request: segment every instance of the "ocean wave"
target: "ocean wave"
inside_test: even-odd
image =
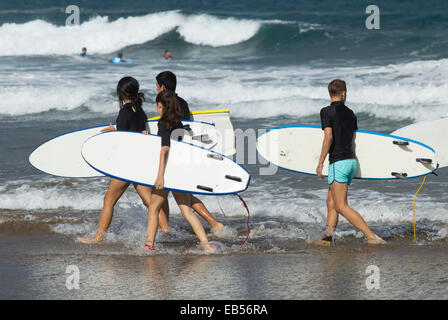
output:
[[[320,109],[328,104],[327,84],[331,79],[340,78],[346,80],[348,88],[347,105],[358,113],[364,113],[370,116],[395,120],[413,119],[417,121],[431,119],[447,115],[448,87],[448,58],[439,60],[420,61],[382,66],[333,67],[301,65],[295,67],[265,68],[246,67],[242,68],[217,68],[212,71],[203,66],[191,67],[182,63],[174,67],[181,69],[178,73],[178,93],[188,101],[192,110],[199,109],[229,108],[232,116],[250,119],[284,116],[292,116],[296,118],[318,115]],[[0,114],[13,115],[35,114],[52,110],[70,111],[80,107],[86,107],[89,111],[105,114],[112,114],[117,112],[116,98],[114,90],[116,82],[127,70],[117,70],[110,66],[98,69],[90,68],[85,78],[85,65],[79,70],[64,72],[53,67],[48,70],[33,70],[25,73],[5,74],[4,79],[8,85],[0,87]],[[144,106],[146,113],[154,110],[153,99],[156,95],[154,81],[154,76],[161,70],[149,64],[148,68],[135,68],[130,73],[138,79],[147,98]],[[88,112],[83,116],[90,117]]]
[[[90,106],[92,111],[98,111],[103,110],[103,105],[98,103],[97,97],[105,94],[99,88],[89,87],[65,87],[61,86],[55,87],[29,86],[23,86],[19,87],[0,87],[0,93],[2,100],[0,103],[0,114],[11,115],[20,115],[38,113],[53,110],[59,110],[66,111],[73,110],[84,105]],[[96,99],[96,103],[92,103],[92,99]]]
[[[31,55],[69,55],[79,52],[82,47],[87,47],[90,52],[98,54],[107,54],[131,45],[138,45],[153,40],[169,31],[176,30],[185,41],[197,45],[216,47],[232,45],[243,42],[253,37],[263,24],[283,24],[288,22],[277,20],[266,20],[237,19],[232,17],[222,18],[206,14],[197,14],[187,15],[177,10],[149,14],[142,16],[120,18],[110,22],[108,18],[99,16],[82,23],[78,26],[58,26],[42,20],[35,20],[21,24],[11,23],[6,23],[0,26],[0,56]],[[304,32],[317,28],[315,24],[305,24],[299,24],[300,31]]]

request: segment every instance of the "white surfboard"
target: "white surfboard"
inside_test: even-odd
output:
[[[391,135],[396,135],[420,141],[431,146],[435,150],[439,164],[439,167],[444,167],[448,166],[448,136],[447,132],[448,128],[448,117],[440,118],[440,119],[418,122],[399,129],[391,133]]]
[[[361,130],[357,130],[355,138],[355,150],[358,161],[358,169],[355,178],[366,179],[385,179],[412,178],[428,174],[437,169],[437,160],[433,149],[419,142],[405,138]],[[257,139],[257,150],[265,159],[279,167],[301,173],[314,175],[320,156],[324,134],[320,126],[295,125],[273,128]],[[323,175],[328,175],[328,155],[323,170]]]
[[[56,137],[44,143],[34,150],[29,157],[29,162],[38,169],[47,173],[57,176],[79,178],[104,176],[100,172],[96,171],[86,164],[81,155],[81,148],[83,143],[89,138],[101,132],[101,130],[109,126],[98,126],[90,128],[69,132]],[[219,146],[219,138],[214,125],[209,123],[192,121],[183,121],[184,125],[188,125],[190,129],[184,136],[185,141],[206,148],[214,148]],[[157,122],[149,121],[150,132],[157,133]]]
[[[243,167],[232,160],[218,153],[187,143],[171,139],[171,145],[164,177],[164,187],[169,190],[203,194],[219,195],[237,193],[243,191],[249,186],[250,175]],[[90,137],[83,145],[81,151],[84,160],[93,168],[108,176],[134,183],[153,187],[158,174],[161,145],[161,137],[154,135],[145,135],[140,133],[120,131],[113,131]]]
[[[218,141],[217,146],[213,148],[213,150],[224,155],[229,157],[233,156],[236,152],[235,137],[234,129],[230,117],[230,111],[227,109],[220,109],[216,110],[208,110],[192,111],[191,113],[193,121],[198,121],[210,123],[214,124],[217,131]],[[148,119],[151,120],[157,120],[160,118],[158,117]]]

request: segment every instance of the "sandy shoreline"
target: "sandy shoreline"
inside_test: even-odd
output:
[[[80,245],[67,238],[50,236],[46,240],[39,236],[6,235],[0,232],[0,299],[182,299],[242,299],[279,299],[283,300],[304,299],[448,299],[448,252],[445,245],[434,245],[428,246],[394,243],[383,246],[368,246],[357,243],[344,243],[328,248],[298,244],[293,253],[254,253],[246,252],[224,255],[202,255],[196,254],[143,256],[127,255],[114,251],[108,243],[98,247],[83,247],[78,251]],[[66,278],[72,274],[65,271],[69,265],[76,265],[80,273],[79,290],[67,290]],[[380,289],[370,289],[366,288],[366,281],[370,274],[365,271],[371,265],[378,267]],[[45,250],[40,244],[45,240],[47,244]]]

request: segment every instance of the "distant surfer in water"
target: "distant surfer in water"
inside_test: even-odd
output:
[[[129,77],[124,77],[118,82],[117,89],[117,93],[119,101],[120,109],[116,122],[117,126],[117,130],[148,133],[147,117],[142,108],[144,97],[143,93],[139,93],[139,84],[136,79]],[[84,238],[78,237],[79,241],[83,243],[96,243],[102,240],[111,222],[113,216],[114,206],[129,186],[131,183],[112,178],[104,199],[104,203],[96,233],[92,238]],[[144,205],[148,208],[151,200],[152,188],[147,186],[134,184],[134,187],[142,200]],[[161,205],[160,215],[158,219],[162,231],[169,232],[168,219],[168,203],[166,202]],[[101,131],[104,132],[115,130],[115,126],[111,125]]]
[[[83,47],[82,50],[78,55],[78,56],[85,57],[87,56],[87,51],[86,47]]]
[[[112,58],[111,61],[113,63],[125,63],[130,61],[125,60],[123,57],[123,53],[118,53],[116,57]]]
[[[166,51],[165,49],[164,55],[165,56],[163,56],[165,60],[172,60],[172,58],[171,51],[167,49]]]
[[[369,243],[376,244],[385,242],[369,228],[360,214],[349,206],[347,199],[348,188],[357,170],[357,161],[354,149],[354,136],[357,125],[357,119],[352,110],[345,106],[346,96],[346,85],[344,81],[336,79],[330,82],[328,86],[331,101],[331,105],[324,108],[320,111],[321,123],[324,134],[320,158],[316,171],[318,177],[323,178],[322,170],[327,154],[329,154],[328,180],[329,188],[327,200],[327,206],[328,212],[326,229],[321,244],[331,244],[334,231],[338,223],[338,214],[342,215],[365,235]]]
[[[191,120],[191,116],[188,104],[185,100],[180,97],[175,93],[177,84],[177,79],[174,73],[170,71],[166,71],[159,73],[156,77],[156,89],[158,93],[159,93],[165,90],[172,91],[177,100],[181,111],[181,120]],[[213,233],[217,235],[223,230],[224,226],[222,223],[217,222],[204,205],[201,200],[192,195],[191,199],[192,203],[192,208],[203,218],[210,224]]]
[[[154,250],[154,244],[159,224],[160,210],[167,201],[169,190],[164,189],[164,177],[166,166],[168,160],[172,133],[176,135],[177,129],[182,129],[183,125],[181,121],[182,117],[181,109],[177,98],[174,92],[166,90],[162,90],[156,97],[156,108],[161,117],[158,123],[158,134],[161,138],[161,145],[160,158],[157,178],[154,183],[155,189],[152,193],[148,214],[148,221],[147,238],[145,248],[150,251]],[[199,219],[192,211],[192,194],[183,192],[171,191],[181,211],[182,215],[192,227],[199,240],[204,250],[210,252],[214,252],[214,248],[209,243],[206,233]]]

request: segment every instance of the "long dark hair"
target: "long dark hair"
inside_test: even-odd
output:
[[[120,108],[124,107],[123,106],[123,101],[127,99],[131,100],[134,107],[137,110],[142,108],[142,104],[145,99],[143,93],[139,91],[139,83],[135,78],[131,77],[124,77],[118,82],[117,87],[117,94],[119,101]]]
[[[167,90],[163,90],[157,95],[156,99],[156,103],[161,103],[163,106],[163,111],[160,120],[166,124],[169,130],[173,129],[178,123],[182,117],[182,113],[175,93],[171,91]]]

